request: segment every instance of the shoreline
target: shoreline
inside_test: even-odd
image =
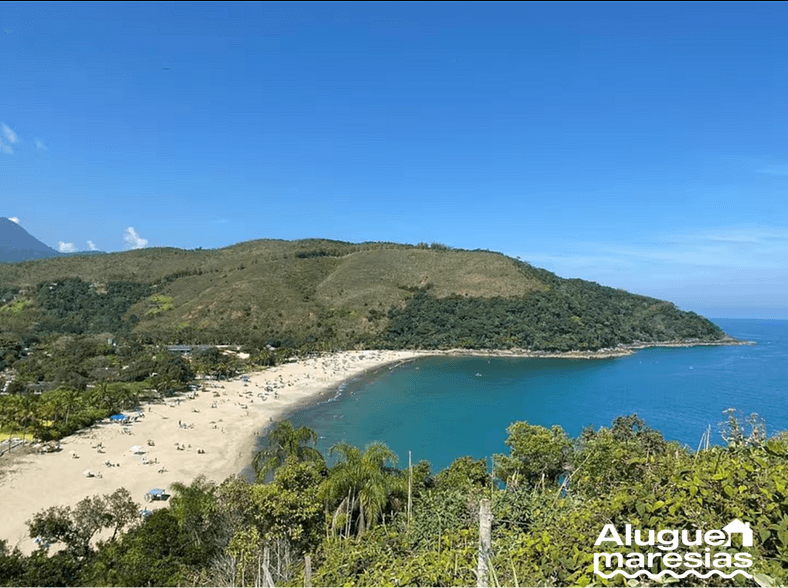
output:
[[[595,351],[545,352],[518,349],[508,350],[370,350],[337,352],[286,363],[224,381],[200,380],[200,390],[143,406],[143,415],[134,422],[126,425],[103,422],[61,440],[61,451],[53,453],[9,453],[0,457],[0,501],[4,506],[0,519],[0,539],[28,554],[36,548],[33,540],[27,536],[26,522],[37,512],[53,506],[73,506],[88,496],[111,493],[122,486],[128,489],[141,508],[155,509],[167,506],[167,502],[144,502],[144,493],[153,488],[169,489],[174,482],[189,484],[198,476],[220,483],[230,476],[247,473],[266,430],[275,423],[308,406],[351,379],[394,363],[401,364],[425,357],[444,356],[584,359],[603,359],[627,356],[642,348],[753,344],[734,340],[715,341],[640,343]],[[143,453],[132,453],[131,447],[140,447]],[[86,477],[87,470],[102,477]]]
[[[636,342],[628,344],[620,344],[613,348],[604,348],[592,350],[547,351],[523,349],[519,348],[505,349],[474,349],[456,348],[445,350],[413,350],[421,356],[454,356],[487,357],[542,358],[569,359],[605,359],[633,355],[637,350],[651,348],[683,348],[709,346],[727,346],[756,345],[755,341],[726,338],[713,341],[695,340],[673,340],[654,342]]]
[[[61,440],[59,452],[49,453],[13,451],[0,457],[0,502],[4,507],[0,513],[0,539],[28,554],[36,548],[25,523],[36,513],[53,506],[74,506],[85,497],[108,494],[124,486],[140,506],[151,510],[167,507],[168,501],[144,502],[145,493],[152,488],[170,489],[174,482],[189,484],[199,475],[218,483],[249,468],[265,428],[309,404],[338,385],[371,369],[423,355],[413,351],[348,351],[287,363],[224,381],[202,379],[200,390],[143,406],[143,418],[130,411],[124,413],[138,418],[126,425],[104,421]],[[139,447],[143,453],[132,453],[132,447]],[[87,477],[87,470],[102,477]]]

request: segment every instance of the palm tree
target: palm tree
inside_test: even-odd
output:
[[[14,401],[14,397],[10,396],[0,397],[0,435],[6,429],[7,425],[13,421]],[[0,442],[4,439],[0,438]]]
[[[67,427],[71,412],[71,411],[75,404],[77,404],[81,397],[80,392],[74,389],[68,389],[63,392],[63,399],[66,405],[66,411],[65,426]]]
[[[39,416],[38,397],[32,394],[23,394],[18,397],[15,413],[15,421],[23,430],[23,440],[26,436],[27,428],[32,424],[35,424]]]
[[[277,426],[267,437],[267,447],[258,452],[253,461],[253,466],[257,474],[258,480],[263,480],[284,464],[289,456],[293,456],[299,461],[313,461],[319,463],[324,462],[323,455],[314,447],[317,441],[317,435],[315,431],[307,427],[301,427],[296,430],[289,421],[282,421]]]
[[[360,449],[343,441],[331,448],[331,455],[338,455],[338,461],[321,487],[320,493],[326,504],[337,504],[332,521],[332,528],[336,533],[337,523],[344,514],[344,536],[349,536],[354,527],[358,536],[370,529],[394,498],[406,491],[405,479],[395,467],[397,455],[383,443],[377,442],[370,444],[363,453]]]

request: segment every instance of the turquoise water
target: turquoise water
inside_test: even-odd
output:
[[[400,464],[406,464],[409,449],[415,461],[428,459],[435,472],[449,465],[457,457],[467,455],[482,458],[505,452],[506,427],[518,419],[545,426],[558,424],[574,437],[587,425],[606,426],[618,415],[636,413],[667,437],[695,448],[709,423],[715,435],[724,410],[733,406],[747,414],[755,412],[762,416],[771,432],[788,428],[788,321],[714,319],[732,337],[756,341],[754,346],[739,346],[645,349],[629,357],[595,360],[435,357],[382,368],[347,382],[327,395],[331,399],[293,414],[291,420],[295,426],[305,425],[315,429],[320,437],[319,448],[326,455],[330,446],[342,440],[362,447],[372,441],[383,441],[400,456]]]

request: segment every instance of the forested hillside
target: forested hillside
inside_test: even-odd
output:
[[[528,264],[494,252],[455,250],[438,244],[412,246],[387,243],[353,244],[326,240],[286,241],[262,240],[213,251],[166,249],[149,249],[97,256],[80,256],[0,265],[0,331],[20,337],[102,333],[137,337],[139,341],[175,343],[227,343],[296,348],[336,349],[360,346],[421,347],[529,348],[550,350],[595,349],[626,343],[684,339],[719,340],[725,336],[715,325],[696,315],[678,310],[673,304],[579,280],[566,280]]]

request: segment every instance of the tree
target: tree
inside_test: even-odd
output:
[[[180,526],[176,518],[168,508],[155,511],[140,525],[131,529],[117,541],[105,544],[83,571],[81,579],[82,585],[95,586],[162,586],[189,585],[193,583],[185,579],[187,569],[206,563],[199,551],[193,548],[191,540]]]
[[[589,495],[602,495],[621,485],[627,486],[643,478],[646,474],[659,466],[658,458],[664,454],[668,447],[660,432],[649,427],[635,414],[617,417],[610,428],[602,427],[597,431],[590,427],[584,429],[577,441],[575,449],[571,456],[571,482],[568,486],[572,492]]]
[[[325,464],[324,458],[315,447],[317,440],[317,432],[307,427],[301,427],[296,430],[289,421],[281,421],[267,437],[267,447],[256,454],[253,463],[258,480],[262,481],[284,464],[288,457],[293,456],[299,461],[312,461],[319,464]]]
[[[30,537],[38,539],[41,551],[47,551],[50,545],[57,543],[65,543],[66,551],[73,557],[82,561],[91,551],[90,541],[102,528],[114,529],[110,541],[114,541],[119,532],[133,523],[138,518],[139,507],[131,498],[129,491],[122,487],[111,494],[101,496],[97,495],[83,499],[73,508],[66,506],[55,506],[36,513],[28,523]]]
[[[494,473],[497,478],[509,484],[516,485],[522,483],[531,487],[537,484],[555,484],[564,472],[571,448],[570,441],[561,427],[556,425],[549,429],[522,421],[514,423],[507,428],[508,436],[506,443],[510,448],[510,456],[496,455]]]
[[[284,539],[302,552],[312,550],[319,542],[320,537],[324,530],[324,520],[322,503],[316,491],[327,476],[324,466],[313,461],[298,461],[295,456],[290,456],[283,467],[278,469],[272,484],[254,486],[253,495],[258,514],[257,521],[262,524],[263,537],[268,541]]]
[[[38,403],[38,396],[31,394],[23,394],[15,397],[17,400],[14,410],[15,415],[14,418],[17,424],[23,431],[23,437],[26,437],[27,431],[31,424],[35,424],[38,419],[39,408]]]
[[[23,585],[27,584],[23,581],[23,577],[25,570],[25,565],[23,556],[18,548],[9,549],[5,540],[0,540],[0,578],[4,585]]]
[[[65,423],[66,430],[67,428],[73,407],[78,404],[81,399],[81,395],[79,391],[74,389],[59,390],[63,402],[66,408]]]
[[[491,482],[490,476],[487,470],[486,460],[482,459],[475,460],[469,456],[466,456],[455,459],[449,467],[442,471],[435,477],[435,481],[439,489],[467,488],[472,487],[487,487]]]
[[[349,536],[353,530],[360,536],[370,529],[389,505],[392,499],[401,498],[407,493],[407,480],[394,466],[398,457],[384,443],[376,442],[371,444],[363,451],[347,443],[343,442],[331,447],[331,454],[338,456],[339,462],[329,471],[329,476],[321,486],[320,495],[325,500],[327,505],[335,505],[332,527],[336,532],[338,521],[344,520],[344,536]]]
[[[195,546],[210,553],[227,539],[229,531],[223,523],[223,518],[219,510],[216,497],[216,485],[200,475],[188,485],[181,483],[172,483],[173,496],[170,502],[170,510],[178,522],[180,527],[191,540]]]

